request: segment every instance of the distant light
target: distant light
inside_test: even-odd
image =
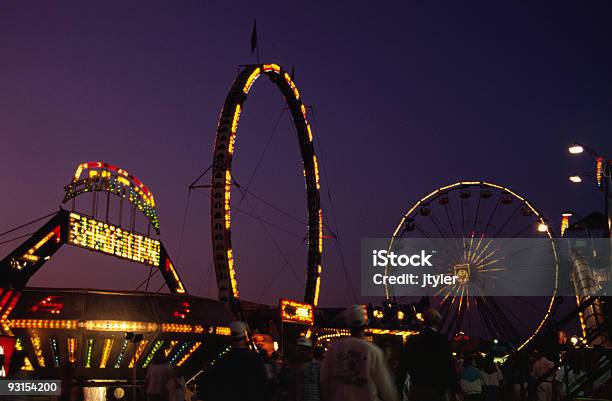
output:
[[[570,154],[578,154],[583,153],[584,149],[581,145],[575,144],[568,148]]]
[[[493,342],[494,344],[498,344],[498,339],[494,339]]]
[[[379,309],[375,309],[373,312],[374,317],[378,319],[382,319],[384,316],[384,315],[383,311]]]
[[[569,180],[574,183],[580,183],[582,182],[582,178],[578,175],[573,175],[569,177]]]
[[[276,351],[278,351],[279,347],[279,343],[276,341],[274,341],[273,345],[273,349]]]
[[[423,322],[424,320],[423,314],[420,312],[416,313],[416,316],[415,316],[417,320]]]
[[[574,213],[571,211],[566,211],[562,213],[562,217],[572,217]]]
[[[576,336],[572,336],[570,339],[570,342],[573,343],[571,344],[575,346],[578,342],[578,338]]]
[[[399,310],[397,313],[397,319],[399,320],[403,320],[405,315],[403,311]]]
[[[537,229],[538,231],[543,233],[548,231],[548,227],[547,225],[543,223],[539,223]]]

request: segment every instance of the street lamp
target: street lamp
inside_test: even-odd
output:
[[[610,236],[610,232],[612,232],[612,217],[610,213],[612,210],[611,178],[612,172],[612,160],[603,157],[595,150],[583,144],[576,142],[567,148],[569,153],[573,155],[581,154],[585,151],[591,155],[596,160],[596,169],[595,174],[591,173],[587,175],[595,175],[598,187],[604,192],[604,206],[605,214],[608,219],[608,236]],[[582,182],[582,175],[574,174],[569,178],[572,183],[578,183]]]
[[[596,161],[596,170],[594,174],[596,178],[597,184],[604,195],[604,213],[607,219],[608,227],[607,236],[610,240],[612,246],[612,195],[611,191],[612,183],[612,160],[603,157],[593,149],[583,144],[576,142],[568,148],[569,153],[573,155],[580,154],[586,150]],[[570,178],[571,182],[578,183],[583,180],[577,175],[573,175]],[[612,263],[612,252],[610,255],[610,260]]]
[[[574,143],[573,145],[568,148],[570,154],[578,154],[583,153],[584,149],[583,146],[579,145],[578,143]]]
[[[574,183],[581,183],[582,181],[582,179],[580,175],[574,174],[569,177],[569,180]]]

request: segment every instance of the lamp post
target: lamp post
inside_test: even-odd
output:
[[[595,175],[597,184],[600,190],[604,195],[604,213],[606,217],[608,226],[607,237],[612,240],[612,218],[611,214],[612,208],[612,195],[611,191],[612,185],[612,160],[605,158],[593,149],[583,144],[576,142],[567,148],[571,155],[578,155],[584,153],[585,151],[591,155],[596,160],[596,168]],[[575,175],[570,176],[570,181],[574,183],[581,183],[582,179],[580,175],[575,174]],[[611,254],[611,263],[612,261],[612,252]],[[612,246],[612,241],[610,245]]]
[[[612,168],[612,161],[603,157],[597,152],[588,146],[576,142],[568,148],[569,154],[576,155],[586,152],[590,154],[596,161],[596,168],[595,175],[598,187],[604,194],[604,208],[608,223],[608,236],[609,238],[612,231],[612,216],[610,216],[610,211],[612,211],[612,197],[611,190],[612,184],[611,180]],[[573,183],[581,183],[582,179],[581,175],[575,174],[569,177]]]

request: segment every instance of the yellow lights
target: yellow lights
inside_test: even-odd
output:
[[[172,263],[169,258],[166,258],[165,266],[166,270],[170,272],[172,275],[174,279],[176,286],[177,286],[176,291],[178,293],[185,293],[185,290],[183,285]]]
[[[38,362],[39,367],[45,367],[45,361],[42,350],[41,346],[41,342],[40,338],[36,333],[32,333],[31,340],[36,358]]]
[[[173,323],[163,323],[161,326],[161,332],[188,333],[204,333],[204,327],[200,325],[181,324]]]
[[[316,185],[317,189],[320,189],[320,180],[319,173],[318,162],[316,156],[317,155],[313,155],[313,162],[315,177]]]
[[[9,326],[14,329],[78,329],[78,321],[74,320],[58,320],[36,319],[14,319],[9,322]]]
[[[219,326],[217,328],[216,326],[215,333],[216,335],[229,336],[231,335],[231,331],[229,327]]]
[[[87,163],[83,163],[78,165],[73,177],[73,181],[75,181],[79,179],[83,170],[83,169],[87,168]]]
[[[318,216],[318,230],[319,228],[318,237],[319,241],[318,248],[319,254],[322,254],[323,250],[323,216],[322,209],[319,209]]]
[[[258,64],[248,66],[240,72],[238,77],[234,82],[224,104],[218,124],[215,146],[215,155],[216,161],[213,169],[212,186],[213,190],[211,207],[213,211],[213,240],[215,252],[215,266],[218,276],[219,298],[224,301],[229,302],[239,299],[237,280],[236,263],[231,243],[231,211],[232,161],[235,150],[237,132],[246,95],[250,93],[255,82],[262,75],[266,75],[281,91],[290,110],[300,143],[304,148],[301,154],[305,172],[309,211],[319,209],[321,182],[318,161],[314,155],[313,140],[313,130],[306,119],[307,111],[300,93],[292,77],[277,64]],[[308,259],[308,301],[316,305],[319,295],[319,279],[316,275],[322,249],[322,219],[317,220],[315,215],[308,220],[310,240],[308,244],[308,254],[315,256]],[[319,235],[317,243],[317,230]]]
[[[544,233],[548,231],[548,225],[542,222],[540,222],[537,227],[537,231],[543,233]]]
[[[233,133],[236,133],[241,112],[241,108],[240,104],[237,104],[236,107],[232,121],[232,125],[231,130]]]
[[[571,212],[563,212],[562,215],[561,227],[560,232],[563,237],[565,232],[569,226],[569,218],[574,214]]]
[[[150,322],[128,321],[102,320],[91,320],[83,322],[79,322],[79,327],[85,328],[86,330],[97,331],[126,332],[152,332],[157,331],[158,325],[155,323]]]
[[[144,368],[148,367],[154,356],[164,343],[164,340],[157,340],[149,353],[142,366]]]
[[[25,356],[24,361],[24,366],[20,369],[23,371],[34,371],[34,368],[29,358]]]
[[[569,153],[572,154],[579,154],[583,153],[584,149],[583,146],[582,146],[578,144],[574,144],[568,148]]]
[[[416,334],[418,334],[418,331],[402,330],[380,329],[374,328],[370,328],[365,330],[365,332],[369,334],[380,335],[395,335],[405,337]]]
[[[263,71],[266,72],[271,72],[280,73],[281,71],[281,67],[276,64],[264,64],[263,67]]]
[[[375,309],[373,312],[373,316],[377,319],[381,319],[385,316],[384,315],[383,311],[379,309]]]
[[[397,313],[397,319],[399,320],[403,320],[405,316],[404,312],[400,310]]]
[[[94,342],[93,338],[89,338],[87,339],[86,348],[86,357],[85,368],[91,368],[91,362],[93,350]]]
[[[314,296],[313,305],[316,306],[318,305],[319,295],[320,295],[321,273],[322,269],[321,265],[318,265],[317,270],[317,274],[315,288],[315,292]]]
[[[308,139],[311,144],[313,141],[313,136],[310,124],[306,123],[306,128],[308,136]]]
[[[121,184],[129,188],[142,197],[142,201],[151,208],[155,206],[154,197],[147,187],[137,178],[131,175],[126,171],[116,166],[110,164],[99,162],[87,162],[78,165],[73,178],[73,183],[79,180],[84,170],[89,170],[88,177],[92,179],[100,178],[111,181],[114,173],[117,174],[115,178]]]
[[[231,173],[229,169],[225,173],[225,189],[224,210],[225,228],[229,231],[231,224],[230,198],[231,194]]]
[[[192,326],[188,324],[181,324],[167,323],[163,323],[161,331],[164,332],[173,332],[184,333],[188,333],[192,331]]]
[[[280,299],[280,306],[281,320],[288,322],[305,324],[312,325],[314,322],[314,309],[313,305],[306,303],[285,299]]]
[[[23,255],[22,254],[21,259],[33,263],[39,261],[40,257],[33,254],[52,238],[55,236],[56,243],[59,243],[61,241],[60,234],[60,230],[59,226],[58,226],[39,241]],[[15,268],[21,270],[24,266],[19,264],[15,264]]]
[[[581,176],[577,175],[573,175],[569,177],[569,180],[574,183],[581,183],[582,181],[582,180]]]
[[[69,224],[70,229],[68,243],[77,246],[141,263],[158,267],[160,263],[160,241],[141,235],[132,233],[115,226],[80,215],[76,213],[71,213]]]
[[[290,77],[288,73],[286,73],[285,72],[284,77],[286,81],[290,87],[296,99],[299,100],[300,96],[299,92],[291,77]]]
[[[146,339],[139,342],[136,348],[136,350],[128,366],[129,368],[133,368],[136,363],[137,363],[139,359],[146,347],[148,343],[148,339],[147,341]]]
[[[230,276],[230,282],[232,289],[232,291],[234,298],[238,299],[239,297],[239,293],[237,287],[236,273],[235,273],[233,257],[233,253],[231,249],[227,249],[227,254],[228,268]]]
[[[404,341],[408,337],[412,335],[418,334],[418,331],[404,330],[385,329],[373,328],[368,328],[365,330],[365,334],[374,335],[394,335],[403,337]],[[319,329],[318,341],[329,340],[335,338],[346,337],[350,335],[350,331],[345,329],[325,328]],[[321,334],[323,332],[326,334]]]
[[[164,351],[164,356],[167,358],[179,342],[178,340],[171,340],[169,345]]]
[[[76,362],[76,338],[74,337],[69,337],[67,340],[68,360],[70,364],[75,364]]]
[[[603,165],[604,161],[602,157],[597,157],[596,162],[596,176],[597,184],[600,188],[601,186],[604,173]]]
[[[106,368],[107,363],[111,352],[114,340],[113,338],[106,338],[104,342],[100,364],[100,368]]]
[[[152,333],[158,331],[176,333],[193,333],[200,334],[205,332],[205,327],[199,324],[165,323],[160,324],[153,322],[131,321],[99,320],[78,321],[76,320],[57,320],[35,319],[15,319],[8,322],[10,328],[17,329],[47,329],[76,330],[81,329],[91,331],[114,332],[129,332]],[[229,328],[225,327],[216,327],[217,334],[222,335],[229,334]]]
[[[191,355],[202,345],[202,341],[196,341],[193,345],[183,357],[177,362],[176,366],[180,366],[184,364]]]
[[[230,134],[228,146],[228,153],[231,155],[233,155],[235,144],[236,135],[235,131],[232,131]]]
[[[257,79],[260,75],[261,71],[259,67],[257,67],[251,74],[247,79],[245,84],[243,88],[243,92],[247,95],[252,85]]]

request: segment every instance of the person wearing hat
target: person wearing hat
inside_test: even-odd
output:
[[[423,320],[424,326],[418,334],[408,337],[400,358],[400,368],[397,379],[398,388],[404,389],[408,383],[408,400],[413,401],[447,401],[456,388],[456,372],[453,360],[450,342],[446,336],[438,332],[442,319],[440,314],[436,309],[430,308],[423,313]]]
[[[281,382],[281,399],[284,401],[321,401],[320,388],[320,377],[321,365],[319,361],[314,360],[313,355],[312,343],[310,339],[302,336],[296,339],[296,344],[293,356],[283,368],[279,378]]]
[[[210,401],[262,401],[266,399],[266,372],[262,357],[247,347],[247,327],[245,323],[240,321],[235,321],[229,324],[231,335],[231,349],[220,357],[209,371],[205,378],[205,400]]]
[[[345,310],[345,321],[351,332],[350,337],[341,338],[333,342],[326,354],[321,371],[321,382],[322,398],[326,401],[397,401],[398,398],[383,351],[377,346],[363,338],[364,331],[368,323],[367,312],[362,305],[353,305]]]

